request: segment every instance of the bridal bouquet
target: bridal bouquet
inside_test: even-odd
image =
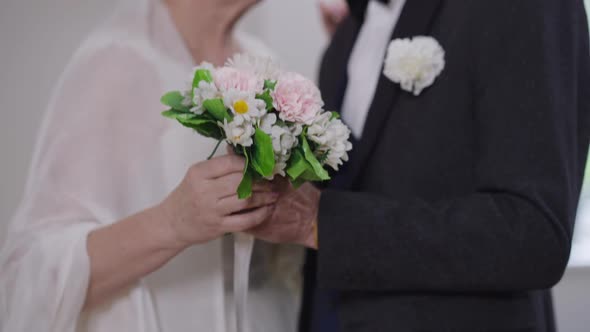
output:
[[[287,177],[296,188],[306,181],[323,181],[331,179],[327,167],[337,170],[348,157],[347,152],[353,148],[349,141],[350,131],[341,121],[337,113],[325,111],[320,92],[314,83],[297,73],[282,71],[271,59],[242,54],[237,54],[222,67],[217,68],[207,63],[203,63],[194,69],[191,82],[186,90],[169,92],[162,97],[161,102],[170,108],[162,114],[203,135],[218,140],[217,148],[224,140],[233,147],[235,152],[245,157],[246,163],[242,180],[236,192],[241,199],[251,196],[253,181],[262,179],[271,180],[278,175]]]

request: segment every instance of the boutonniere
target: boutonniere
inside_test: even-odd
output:
[[[385,60],[383,74],[392,81],[401,85],[401,89],[413,93],[416,97],[426,88],[432,85],[443,70],[445,66],[445,54],[444,50],[437,40],[431,37],[425,36],[417,36],[413,38],[395,39],[389,45]]]

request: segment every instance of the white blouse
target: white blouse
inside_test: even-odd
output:
[[[0,252],[0,332],[52,331],[59,332],[88,331],[114,332],[191,331],[226,332],[235,330],[232,308],[233,247],[231,237],[190,248],[107,304],[89,312],[81,312],[88,286],[90,265],[85,241],[89,232],[161,202],[181,180],[189,166],[206,158],[215,145],[214,141],[200,136],[161,116],[160,96],[165,92],[183,87],[194,64],[164,5],[158,0],[133,0],[123,7],[85,42],[75,55],[56,88],[39,136],[24,197],[9,229],[6,242]],[[256,243],[252,260],[248,316],[252,332],[295,331],[299,306],[298,274],[301,263],[300,249]],[[255,40],[243,36],[239,38],[245,51],[264,54],[266,47]]]

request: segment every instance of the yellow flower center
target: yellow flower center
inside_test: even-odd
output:
[[[234,110],[239,114],[244,114],[248,112],[249,108],[247,103],[243,100],[239,100],[235,102],[233,106],[234,106]]]

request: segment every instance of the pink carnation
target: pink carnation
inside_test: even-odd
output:
[[[281,75],[275,88],[271,95],[274,101],[273,104],[279,113],[279,117],[283,120],[298,123],[310,124],[315,117],[321,110],[324,104],[322,100],[320,92],[313,82],[296,73],[288,72]]]
[[[247,70],[239,69],[228,67],[223,67],[216,70],[214,74],[214,81],[218,88],[223,92],[233,90],[237,90],[242,92],[255,93],[260,93],[263,91],[264,81],[252,72]]]

